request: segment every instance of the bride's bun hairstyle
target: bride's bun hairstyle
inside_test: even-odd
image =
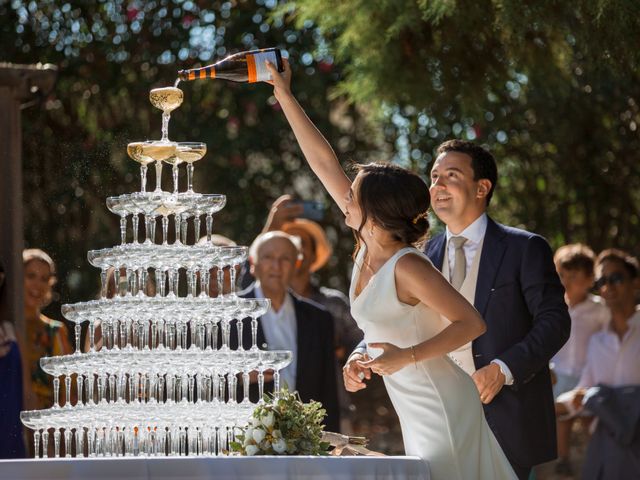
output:
[[[397,240],[414,245],[420,245],[425,241],[429,229],[428,212],[430,205],[430,199],[428,186],[417,174],[396,165],[384,163],[371,163],[364,165],[356,165],[355,168],[361,178],[358,191],[354,193],[362,213],[362,222],[357,233],[358,244],[364,237],[362,230],[367,219],[371,218],[374,224],[387,231]]]

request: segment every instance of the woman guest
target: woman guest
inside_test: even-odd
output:
[[[29,403],[30,409],[44,409],[53,406],[53,388],[52,377],[43,371],[40,366],[40,358],[69,354],[73,352],[68,335],[68,330],[62,322],[54,320],[42,314],[42,309],[52,301],[52,288],[55,283],[55,264],[49,255],[40,249],[28,249],[23,252],[24,278],[24,316],[26,328],[26,367],[30,370],[30,380],[33,397]],[[60,388],[60,403],[64,401],[64,389]]]

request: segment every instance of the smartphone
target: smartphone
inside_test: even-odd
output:
[[[302,201],[303,211],[300,217],[315,221],[319,221],[323,220],[324,216],[324,205],[322,202],[312,201]]]

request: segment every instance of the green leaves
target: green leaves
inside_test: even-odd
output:
[[[320,403],[313,401],[304,404],[301,400],[298,393],[282,389],[277,399],[272,395],[266,397],[266,402],[255,408],[251,419],[243,434],[237,436],[240,442],[234,442],[230,444],[232,451],[247,455],[326,455],[330,445],[321,441],[323,428],[322,422],[327,413]]]
[[[638,137],[640,90],[639,3],[633,0],[606,0],[583,2],[496,0],[428,1],[400,0],[373,2],[357,2],[298,0],[297,22],[312,21],[323,31],[336,56],[336,63],[345,65],[345,76],[337,88],[379,123],[395,161],[426,175],[435,149],[441,141],[454,137],[478,141],[489,147],[498,159],[501,178],[491,210],[496,219],[534,230],[552,239],[555,247],[567,242],[580,241],[589,243],[597,250],[613,245],[636,250],[640,235],[633,226],[640,222],[640,141]]]
[[[85,251],[117,244],[118,218],[106,211],[105,197],[139,190],[139,166],[126,156],[126,145],[131,141],[160,138],[161,114],[148,103],[149,89],[173,84],[178,69],[206,65],[233,52],[252,48],[277,46],[288,50],[294,70],[294,83],[309,114],[335,146],[344,135],[343,129],[328,120],[334,103],[328,98],[342,72],[328,56],[314,54],[317,36],[314,26],[295,29],[287,16],[276,22],[269,17],[274,1],[186,2],[180,0],[126,1],[27,1],[0,2],[0,40],[4,60],[19,63],[52,62],[60,68],[55,90],[40,103],[22,111],[25,200],[25,237],[27,245],[45,248],[58,263],[60,299],[64,302],[92,299],[99,288],[99,273],[87,264]],[[214,230],[242,244],[250,244],[261,229],[271,202],[284,193],[296,193],[305,199],[324,199],[324,190],[310,170],[302,165],[302,157],[285,119],[267,84],[243,85],[205,80],[181,84],[186,102],[172,114],[168,137],[177,141],[202,141],[208,144],[208,154],[195,166],[195,191],[227,194],[228,206],[217,215]],[[342,222],[342,216],[336,207],[328,213],[329,234],[347,243],[339,250],[341,271],[324,269],[323,284],[346,285],[348,260],[353,242]],[[366,156],[371,147],[364,136],[352,138],[340,152],[345,161]],[[340,115],[358,121],[359,113],[347,106]],[[55,318],[61,318],[57,302],[47,312]],[[169,169],[164,168],[164,189],[170,189]],[[181,167],[180,188],[185,189],[186,175]],[[150,171],[148,188],[155,188],[154,175]],[[311,56],[307,65],[300,61],[305,54]]]

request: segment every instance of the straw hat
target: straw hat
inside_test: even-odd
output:
[[[281,230],[291,234],[291,230],[303,230],[309,234],[314,241],[315,247],[315,255],[316,259],[310,267],[310,272],[315,272],[324,266],[327,262],[332,254],[332,250],[325,233],[321,226],[317,223],[307,219],[297,218],[282,225]]]

